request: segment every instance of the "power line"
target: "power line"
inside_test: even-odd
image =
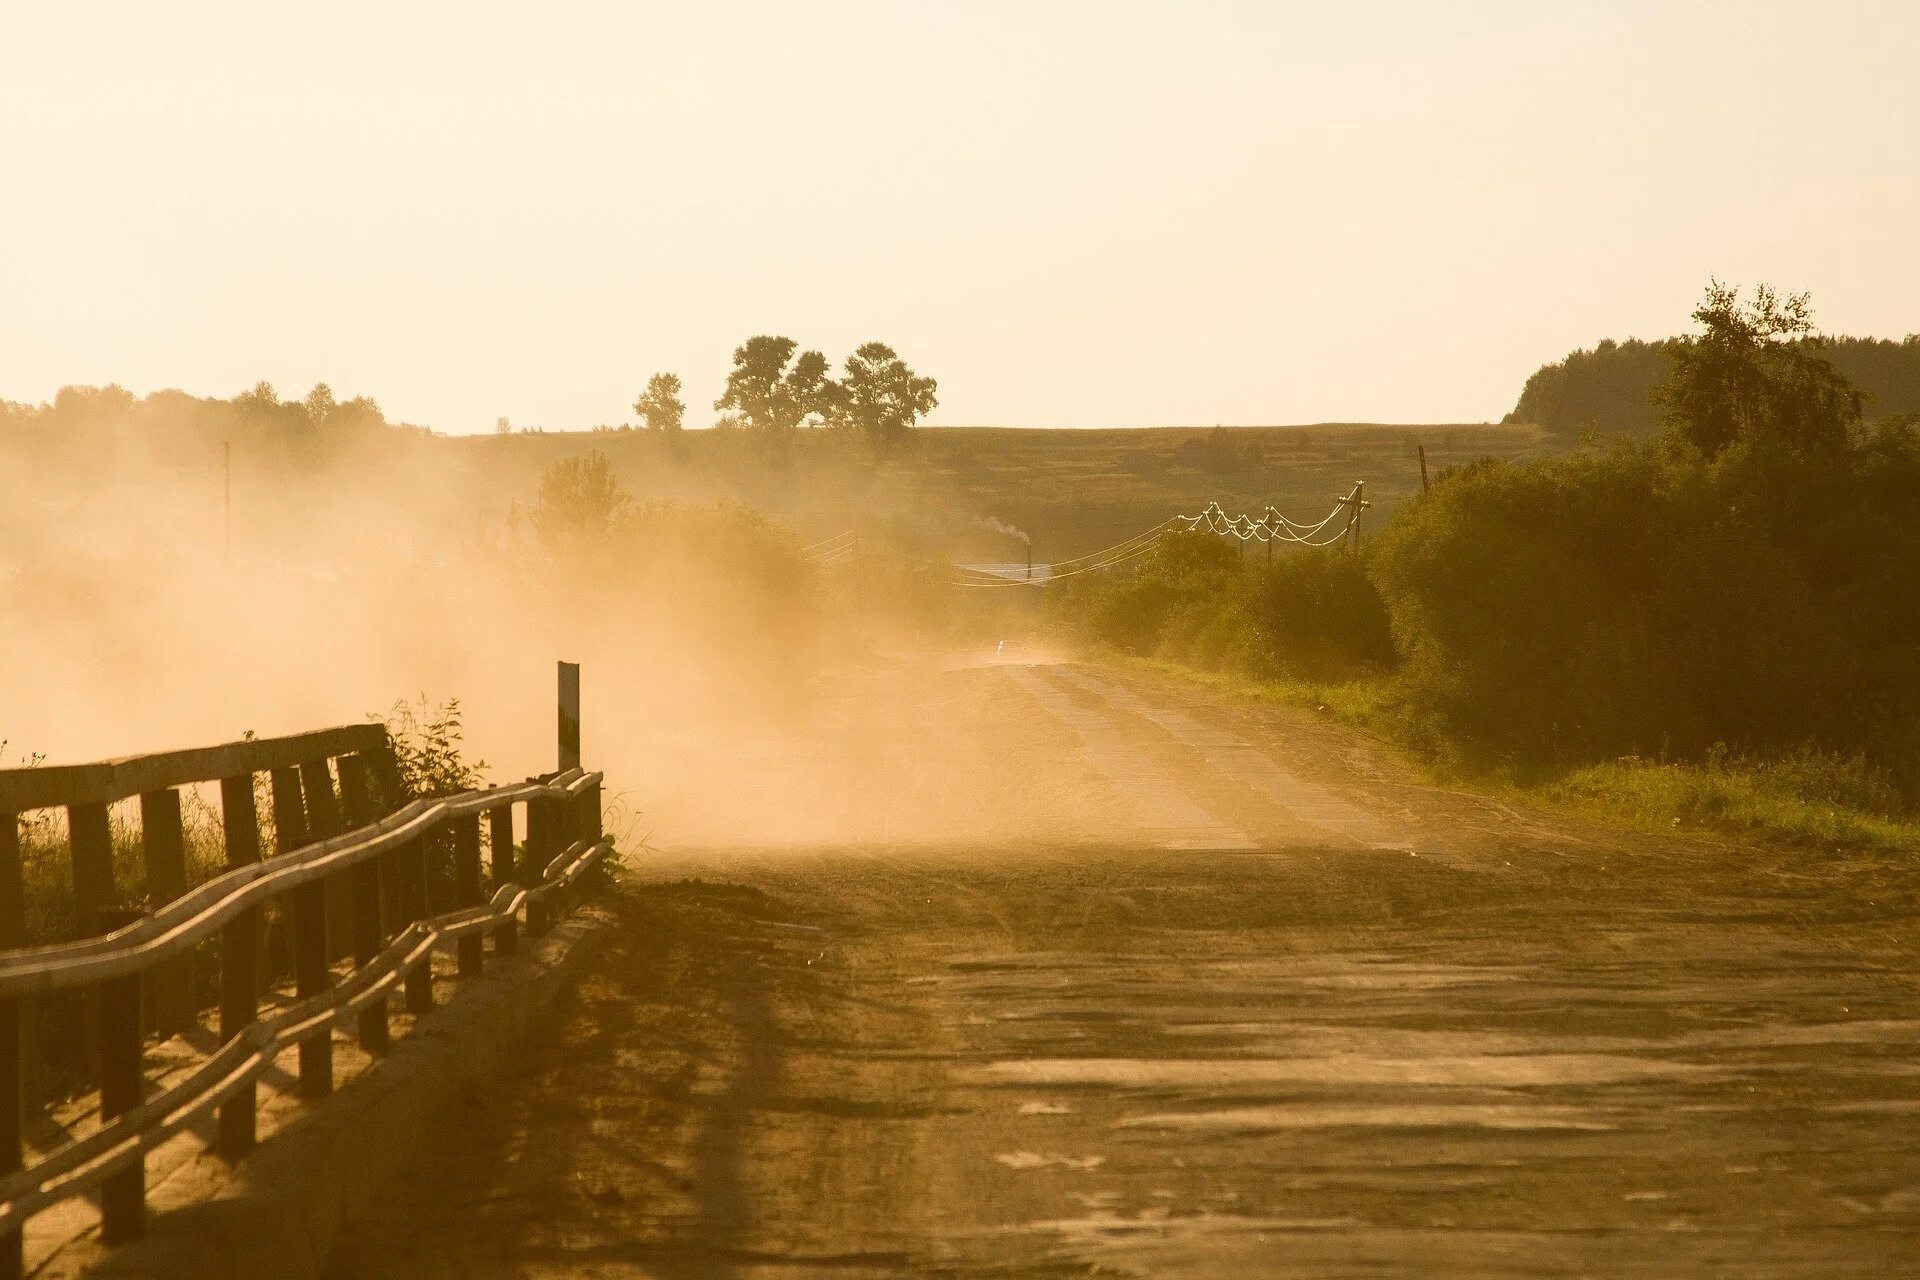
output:
[[[1268,504],[1258,518],[1243,513],[1231,516],[1214,500],[1196,515],[1176,515],[1151,528],[1104,549],[1052,564],[1046,577],[1032,580],[1041,584],[1130,562],[1149,551],[1168,530],[1191,532],[1204,528],[1211,534],[1267,543],[1282,542],[1311,547],[1327,547],[1348,538],[1357,542],[1359,512],[1374,504],[1364,499],[1363,482],[1357,482],[1349,493],[1338,498],[1329,513],[1313,525],[1293,520]],[[1029,582],[966,566],[954,566],[964,572],[976,575],[975,580],[956,580],[955,586],[1025,586]],[[1335,525],[1344,512],[1346,522]]]

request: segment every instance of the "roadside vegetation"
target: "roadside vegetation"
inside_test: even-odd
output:
[[[1654,398],[1665,428],[1657,438],[1519,463],[1489,461],[1448,469],[1429,493],[1404,505],[1359,553],[1309,549],[1251,564],[1210,534],[1167,536],[1131,575],[1092,575],[1064,584],[1052,600],[1059,620],[1101,647],[1199,670],[1363,724],[1417,752],[1449,777],[1523,787],[1563,803],[1645,821],[1772,833],[1801,841],[1920,846],[1920,544],[1911,535],[1920,500],[1920,436],[1909,418],[1866,419],[1861,395],[1834,369],[1802,298],[1762,289],[1749,301],[1716,284],[1695,314],[1702,332],[1671,347],[1671,373]]]

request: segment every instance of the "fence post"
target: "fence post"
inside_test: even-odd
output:
[[[103,1124],[140,1105],[144,1089],[142,1069],[143,1030],[141,1023],[142,991],[141,975],[137,974],[101,982],[96,999],[100,1068],[99,1076],[100,1116]],[[144,1233],[144,1155],[105,1180],[100,1187],[101,1240],[113,1245],[135,1238]],[[103,910],[97,918],[100,932],[110,932],[140,918],[140,913],[123,910]]]
[[[25,1001],[18,999],[0,1000],[0,1178],[23,1168],[23,1131],[25,1107],[23,1018]],[[10,812],[0,811],[0,948],[18,948],[25,944],[24,903],[18,817]],[[17,1229],[0,1235],[0,1280],[18,1280],[24,1271],[23,1233]]]
[[[554,843],[557,835],[554,808],[556,802],[546,798],[530,799],[526,804],[527,836],[519,869],[521,884],[530,890],[538,890],[543,883],[545,869],[557,851]],[[537,938],[546,932],[549,924],[549,910],[545,895],[529,899],[527,907],[527,931],[530,938]]]
[[[114,874],[111,833],[107,806],[103,803],[67,806],[76,918],[79,936],[87,936],[96,929],[101,912],[116,905],[117,893]]]
[[[402,807],[405,789],[397,757],[390,739],[382,748],[369,753],[366,758],[367,772],[375,793],[374,812],[384,816]],[[401,905],[404,895],[401,867],[402,850],[380,856],[378,875],[381,885],[381,929],[383,937],[391,937],[405,926]]]
[[[381,858],[361,859],[348,874],[351,887],[351,918],[355,967],[369,964],[378,954],[384,942],[381,894]],[[354,829],[375,821],[375,807],[367,762],[356,754],[337,760],[342,807],[346,823]],[[364,1008],[358,1016],[358,1036],[361,1047],[371,1055],[382,1055],[391,1048],[387,1000],[381,999]]]
[[[220,947],[221,991],[219,1033],[223,1042],[232,1040],[257,1020],[259,985],[260,908],[246,908],[222,928]],[[227,866],[233,869],[260,861],[260,839],[252,774],[248,773],[220,780],[223,829]],[[218,1149],[230,1159],[237,1158],[252,1148],[256,1137],[256,1089],[252,1080],[241,1086],[219,1110]]]
[[[326,991],[333,983],[327,959],[327,878],[321,877],[298,885],[292,891],[294,969],[296,996],[303,999]],[[332,1090],[331,1025],[328,1021],[298,1043],[299,1085],[301,1095],[310,1098],[324,1097]]]
[[[428,913],[426,864],[429,835],[412,840],[396,852],[396,877],[400,891],[402,928],[425,919]],[[432,958],[430,953],[408,972],[405,983],[405,1000],[407,1011],[419,1017],[433,1009]]]
[[[480,819],[478,813],[455,818],[451,823],[453,844],[455,907],[479,906],[482,902],[480,852]],[[461,977],[475,977],[483,971],[484,937],[480,932],[463,935],[457,942],[458,970]]]
[[[342,834],[347,828],[325,758],[301,764],[299,770],[305,800],[309,841],[318,842]],[[352,948],[350,887],[346,874],[325,876],[327,912],[326,959],[331,963],[349,954]]]
[[[512,805],[499,805],[488,811],[491,883],[494,890],[516,881]],[[496,955],[511,956],[517,952],[518,927],[516,918],[510,914],[496,926],[494,932]]]
[[[275,856],[282,856],[308,844],[307,825],[299,775],[294,767],[276,767],[269,772],[271,807],[275,828]],[[290,926],[291,903],[287,903],[278,913],[269,941],[271,956],[269,978],[276,981],[290,973],[292,968]]]
[[[150,907],[156,910],[182,895],[187,887],[181,800],[178,790],[169,788],[140,794],[142,849]],[[163,1039],[186,1029],[193,1020],[193,990],[192,955],[186,953],[157,963],[152,970],[152,994],[155,1029]]]

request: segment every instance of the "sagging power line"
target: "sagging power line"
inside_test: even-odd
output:
[[[1331,511],[1319,521],[1310,524],[1291,519],[1269,504],[1258,516],[1227,513],[1216,500],[1195,515],[1176,515],[1153,527],[1102,550],[1047,565],[1044,575],[1021,578],[966,565],[955,566],[968,576],[954,582],[959,586],[1007,586],[1038,585],[1128,563],[1147,553],[1164,533],[1204,530],[1220,536],[1268,544],[1269,556],[1275,542],[1322,548],[1346,539],[1351,547],[1357,547],[1360,516],[1372,503],[1364,497],[1364,481],[1356,481],[1348,493],[1337,498]]]

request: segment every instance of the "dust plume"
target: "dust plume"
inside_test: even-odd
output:
[[[1006,618],[955,626],[942,562],[871,531],[854,554],[824,566],[805,553],[806,538],[739,504],[634,500],[586,438],[548,470],[473,466],[466,443],[381,424],[306,439],[298,431],[238,430],[218,415],[229,402],[181,400],[164,430],[141,416],[156,399],[112,398],[19,423],[0,440],[0,598],[7,629],[0,707],[6,762],[72,762],[355,722],[405,699],[460,700],[468,750],[497,782],[553,767],[553,660],[584,665],[584,755],[621,801],[629,837],[685,842],[797,843],[1007,837],[1012,824],[1043,820],[1029,799],[1034,746],[994,722],[997,710],[945,651],[993,652]]]

